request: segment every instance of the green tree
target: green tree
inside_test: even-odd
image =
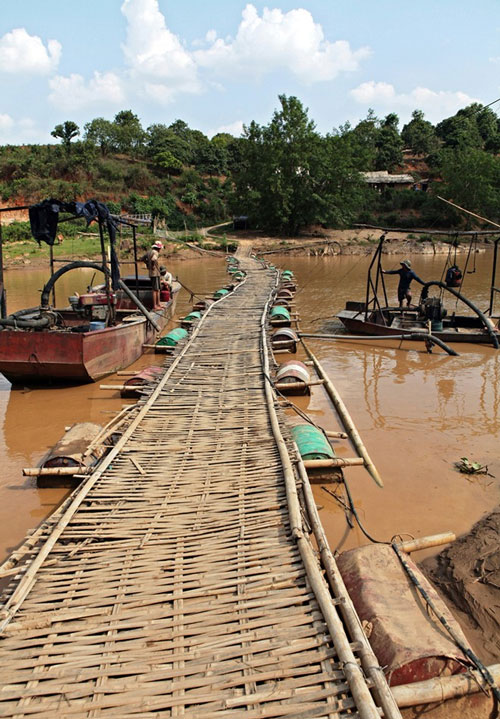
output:
[[[401,137],[405,145],[411,149],[415,154],[422,155],[428,155],[437,151],[438,147],[438,142],[434,126],[428,121],[424,119],[424,113],[419,110],[413,111],[411,121],[404,126],[401,133]]]
[[[403,146],[403,142],[399,134],[398,128],[399,118],[395,113],[389,113],[381,123],[375,138],[375,144],[377,151],[375,162],[375,169],[392,171],[397,166],[402,164],[403,160],[402,150]]]
[[[71,140],[80,134],[80,131],[78,125],[72,121],[65,121],[64,123],[56,125],[54,129],[51,133],[51,136],[61,139],[63,145],[68,152],[70,151]]]
[[[113,128],[113,141],[114,149],[121,153],[136,155],[141,153],[143,145],[146,135],[141,125],[139,118],[130,110],[124,110],[117,113],[112,124]]]
[[[85,134],[84,139],[100,149],[100,151],[103,156],[107,155],[112,151],[114,146],[113,127],[113,123],[101,117],[99,117],[84,125]]]
[[[281,109],[275,112],[269,125],[262,127],[254,122],[244,128],[240,163],[234,174],[235,190],[231,202],[234,212],[252,215],[255,223],[267,230],[296,234],[302,228],[313,223],[340,224],[346,221],[350,211],[341,209],[345,202],[350,206],[350,198],[353,188],[361,185],[359,174],[342,156],[342,148],[339,139],[323,138],[316,132],[314,123],[308,118],[307,111],[296,97],[280,95]]]
[[[472,147],[457,151],[447,150],[443,153],[442,170],[443,183],[440,187],[440,194],[460,205],[498,223],[500,219],[500,158]]]

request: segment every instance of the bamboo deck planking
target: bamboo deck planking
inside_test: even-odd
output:
[[[286,484],[282,441],[276,441],[266,399],[267,345],[262,340],[262,316],[275,284],[275,275],[250,259],[242,258],[248,279],[208,312],[155,388],[146,390],[136,407],[120,418],[121,440],[111,453],[53,517],[48,519],[7,565],[19,571],[5,592],[2,613],[0,713],[5,717],[64,718],[129,717],[149,719],[161,717],[207,718],[319,717],[375,719],[381,715],[356,656],[360,643],[330,634],[336,602],[328,593],[299,511],[289,508],[299,495]],[[293,458],[295,451],[275,401],[288,453]]]

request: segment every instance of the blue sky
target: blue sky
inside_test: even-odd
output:
[[[479,0],[474,7],[470,0],[422,0],[410,3],[399,0],[277,0],[271,2],[228,0],[85,0],[84,4],[69,0],[0,0],[0,143],[49,142],[53,126],[68,119],[82,125],[98,116],[112,119],[120,109],[133,109],[145,127],[156,122],[168,124],[179,118],[210,136],[222,130],[238,135],[252,119],[265,125],[278,105],[278,94],[296,95],[308,109],[320,132],[326,133],[348,120],[355,125],[372,107],[379,117],[395,111],[404,124],[416,108],[423,110],[427,118],[435,123],[473,101],[488,103],[500,96],[500,0]]]

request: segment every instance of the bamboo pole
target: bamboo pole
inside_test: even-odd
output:
[[[324,459],[314,459],[310,460],[304,459],[303,463],[306,469],[329,468],[338,468],[356,466],[362,466],[366,463],[362,457],[349,458],[335,457],[336,458]]]
[[[321,379],[320,380],[309,382],[292,382],[288,383],[284,382],[279,382],[275,384],[275,388],[281,391],[292,389],[303,389],[307,387],[323,385],[325,380]]]
[[[318,512],[309,480],[304,465],[300,457],[296,444],[297,454],[297,467],[302,484],[306,506],[309,518],[317,543],[323,565],[334,596],[343,598],[339,608],[351,636],[355,641],[359,642],[362,648],[360,653],[361,663],[368,677],[373,681],[378,698],[386,719],[401,719],[401,715],[378,661],[368,640],[330,549],[327,540]]]
[[[400,708],[432,703],[440,703],[449,699],[461,697],[481,691],[488,693],[491,688],[478,671],[469,669],[466,673],[449,676],[437,677],[428,680],[405,685],[396,686],[392,688],[393,695]],[[500,663],[486,667],[498,685],[500,682]]]
[[[399,549],[407,553],[409,553],[450,543],[455,541],[456,537],[455,533],[449,531],[444,533],[423,537],[398,543]]]
[[[383,482],[362,441],[360,436],[348,411],[339,394],[321,365],[304,340],[302,339],[302,343],[306,352],[314,364],[316,370],[321,378],[325,379],[325,388],[336,410],[340,417],[350,439],[359,455],[363,458],[366,469],[379,487],[384,487]]]
[[[266,380],[264,387],[272,431],[276,441],[283,468],[292,536],[295,538],[312,588],[322,612],[339,658],[341,662],[357,707],[360,719],[380,719],[379,714],[344,631],[341,621],[332,603],[332,599],[321,573],[315,556],[308,540],[303,536],[301,515],[296,486],[295,475],[288,451],[280,429],[271,388]],[[261,318],[261,327],[262,335],[261,344],[264,373],[269,377],[269,362],[265,331],[265,325],[269,302],[268,300]]]
[[[495,227],[500,229],[500,224],[494,222],[462,207],[438,195],[437,196],[438,199],[474,217]],[[480,233],[475,233],[478,234]]]
[[[27,468],[23,468],[22,471],[23,476],[37,477],[42,476],[72,476],[78,474],[90,474],[91,468],[84,466],[75,466],[73,467],[57,467]]]

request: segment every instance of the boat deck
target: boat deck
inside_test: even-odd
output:
[[[334,624],[343,630],[337,610],[344,599],[331,597],[308,536],[306,520],[299,513],[300,530],[290,512],[290,489],[285,480],[283,453],[294,454],[282,416],[279,422],[283,436],[276,438],[266,400],[266,343],[262,341],[262,319],[276,276],[250,259],[241,260],[249,278],[232,293],[211,308],[157,386],[131,411],[130,421],[119,442],[91,476],[25,546],[26,554],[18,553],[13,572],[17,575],[6,593],[1,615],[0,671],[3,683],[0,695],[0,712],[3,717],[70,718],[111,717],[145,719],[182,716],[186,719],[290,717],[301,718],[324,717],[374,719],[381,715],[360,664],[361,645],[343,634],[341,643],[330,631]]]

